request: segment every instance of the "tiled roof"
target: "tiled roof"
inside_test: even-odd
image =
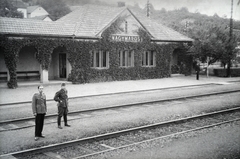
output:
[[[100,38],[102,32],[116,20],[120,15],[126,11],[131,13],[136,19],[148,32],[151,36],[152,40],[169,42],[174,41],[174,42],[181,41],[193,41],[193,40],[153,20],[140,13],[135,12],[124,7],[112,7],[93,5],[83,5],[85,6],[80,6],[72,12],[66,15],[58,20],[54,22],[38,21],[39,20],[27,19],[1,18],[0,19],[0,34],[17,34],[36,35],[53,36],[51,35],[60,36],[74,36],[78,38]]]
[[[49,17],[51,19],[48,15],[41,15],[43,16],[39,16],[31,17],[30,19],[43,20],[47,17]]]
[[[170,28],[165,26],[154,20],[139,12],[138,12],[131,10],[129,11],[132,12],[142,25],[152,36],[152,40],[161,41],[193,41],[193,39],[189,38]]]
[[[70,10],[73,11],[77,9],[80,9],[82,7],[80,6],[69,6]]]
[[[77,24],[76,26],[75,35],[78,36],[97,36],[100,31],[108,26],[127,8],[123,7],[111,7],[92,5],[86,5],[82,6],[74,7],[74,11],[70,13],[62,18],[58,20],[58,22],[73,23]],[[192,39],[185,36],[181,34],[176,31],[156,22],[156,21],[149,18],[139,12],[134,12],[131,10],[129,10],[141,24],[152,36],[152,40],[161,41],[193,41]]]
[[[107,26],[116,18],[127,8],[123,7],[110,7],[106,6],[90,5],[86,5],[79,7],[72,12],[63,17],[55,22],[62,23],[60,22],[72,24],[77,24],[75,30],[75,35],[78,36],[83,36],[94,37]]]
[[[31,13],[35,10],[41,6],[36,5],[38,6],[31,6],[27,7],[27,13]]]
[[[28,19],[10,18],[0,17],[0,34],[6,34],[25,35],[32,35],[51,36],[69,36],[73,35],[74,25],[70,24],[64,24],[60,25],[53,22],[41,21],[32,19]]]

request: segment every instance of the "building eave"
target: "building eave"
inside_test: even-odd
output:
[[[7,37],[24,37],[22,38],[31,37],[36,37],[51,38],[59,38],[72,39],[76,39],[91,40],[98,40],[102,38],[100,37],[84,36],[66,35],[59,35],[43,34],[29,34],[25,33],[27,34],[20,33],[22,34],[17,33],[19,34],[13,33],[0,33],[0,35]]]
[[[6,37],[24,37],[22,38],[29,37],[36,37],[51,38],[64,38],[73,39],[74,37],[75,36],[67,35],[57,35],[43,34],[45,35],[41,34],[29,34],[25,33],[27,34],[20,33],[22,34],[17,33],[19,34],[13,33],[0,33],[0,35],[2,35]]]
[[[178,42],[176,43],[182,42],[186,43],[187,41],[187,43],[195,41],[193,40],[165,40],[155,39],[151,39],[151,41],[156,42]]]

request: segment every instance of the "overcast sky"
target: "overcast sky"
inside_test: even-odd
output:
[[[156,10],[160,10],[161,8],[165,8],[166,10],[170,10],[179,9],[183,7],[187,7],[190,12],[195,12],[197,11],[202,14],[213,15],[216,13],[221,17],[225,15],[229,18],[230,18],[231,12],[231,0],[149,0],[153,5]],[[126,3],[126,5],[134,5],[134,3],[138,3],[142,9],[146,5],[147,1],[148,0],[101,0],[99,1],[104,1],[108,3],[116,3],[117,5],[117,2],[121,1]],[[240,3],[238,6],[237,4],[239,0],[233,0],[233,19],[238,20],[240,20]]]

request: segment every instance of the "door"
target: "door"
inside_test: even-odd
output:
[[[60,53],[59,56],[59,77],[62,78],[66,78],[66,54],[62,53]]]

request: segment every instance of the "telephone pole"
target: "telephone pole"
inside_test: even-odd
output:
[[[146,5],[147,11],[147,17],[151,16],[150,15],[150,5],[149,0],[147,2],[147,7]]]
[[[233,11],[233,0],[231,0],[231,11],[230,24],[229,39],[229,50],[230,48],[229,53],[228,65],[227,70],[227,77],[231,77],[231,64],[232,50],[233,52],[232,47],[232,41],[233,27],[233,21],[232,17]]]

